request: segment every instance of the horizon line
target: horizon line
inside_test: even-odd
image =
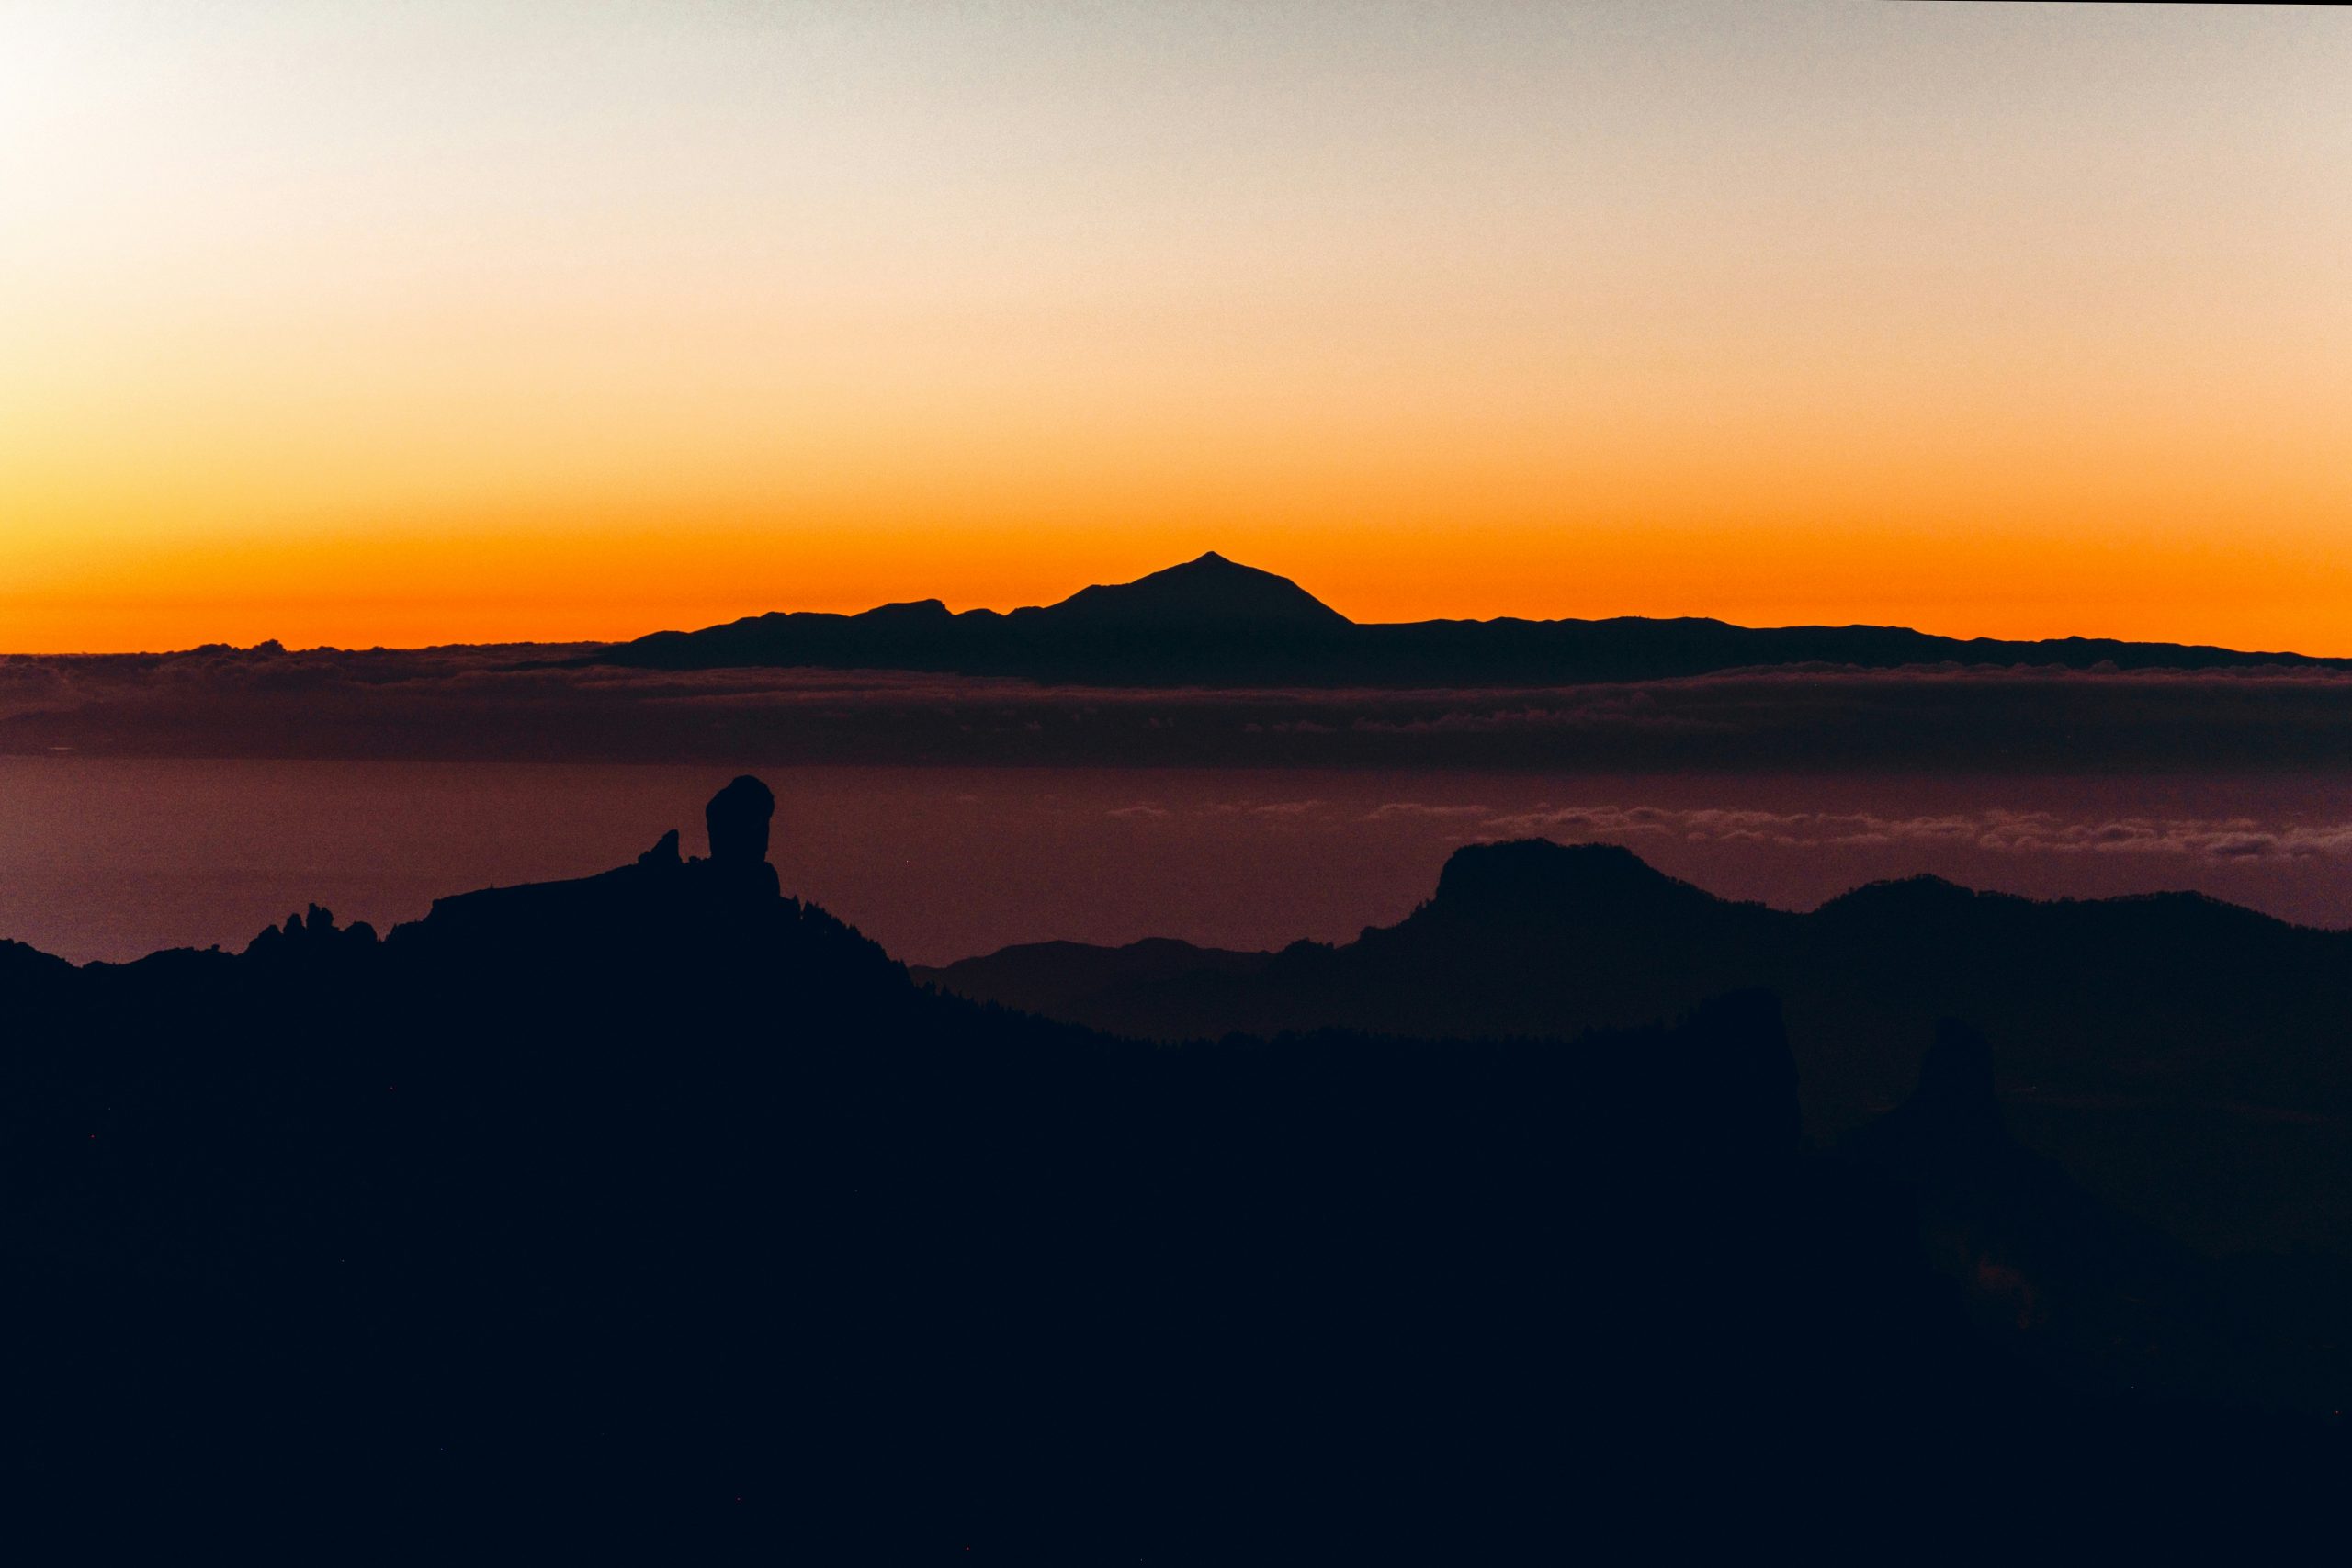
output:
[[[2077,631],[2029,637],[1935,631],[1928,626],[1889,620],[1745,621],[1716,615],[1626,613],[1597,615],[1552,615],[1504,613],[1483,616],[1437,615],[1398,619],[1356,619],[1325,601],[1294,577],[1249,564],[1213,547],[1195,557],[1116,581],[1084,583],[1056,599],[1002,608],[979,603],[957,608],[939,594],[886,599],[855,610],[773,607],[695,623],[671,623],[620,636],[458,638],[408,643],[290,642],[273,635],[246,644],[221,637],[176,647],[0,648],[0,658],[113,658],[167,657],[208,651],[374,653],[424,652],[447,649],[565,649],[616,648],[663,633],[688,635],[773,615],[833,615],[848,620],[886,609],[938,604],[953,617],[982,613],[1001,615],[1054,608],[1092,589],[1123,587],[1192,567],[1215,563],[1287,584],[1353,628],[1440,625],[1551,624],[1600,625],[1614,622],[1700,622],[1749,631],[1870,630],[1905,633],[1954,642],[2028,646],[2075,642],[2170,648],[2335,663],[2352,662],[2352,655],[2318,654],[2282,647],[2255,648],[2230,644]]]

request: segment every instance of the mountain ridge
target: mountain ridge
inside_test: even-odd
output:
[[[277,1517],[511,1519],[531,1540],[633,1505],[662,1541],[721,1519],[759,1556],[958,1561],[976,1540],[1011,1562],[1216,1561],[1280,1538],[1316,1561],[1357,1520],[1368,1560],[1446,1558],[1476,1529],[1505,1558],[1556,1553],[1562,1508],[1657,1484],[1643,1517],[1689,1502],[1690,1477],[1732,1445],[1747,1481],[1879,1496],[1876,1462],[1960,1504],[1984,1495],[1964,1467],[1984,1453],[2064,1476],[2243,1461],[2316,1498],[2338,1465],[2343,1276],[2290,1258],[2241,1269],[2144,1232],[2009,1136],[1989,1077],[2018,1037],[1951,1032],[1897,1112],[1830,1149],[1804,1136],[1790,1021],[1771,992],[1747,988],[1577,1038],[1408,1038],[1329,1031],[1151,1047],[921,987],[881,947],[815,905],[784,896],[765,855],[774,796],[747,776],[711,797],[707,858],[669,832],[636,860],[588,876],[451,895],[383,938],[313,906],[246,946],[76,966],[0,943],[11,1048],[0,1054],[0,1159],[12,1220],[0,1273],[30,1356],[10,1384],[20,1484],[99,1516],[129,1478],[175,1517],[226,1498]],[[1499,846],[1448,893],[1489,936],[1514,916],[1481,892],[1552,874],[1682,888],[1625,857]],[[1375,1492],[1423,1511],[1364,1515]],[[2263,1173],[2184,1159],[2191,1177]]]
[[[1209,553],[1125,583],[1091,585],[1049,605],[952,612],[937,598],[897,603],[857,614],[776,611],[691,631],[660,630],[574,661],[655,669],[757,667],[871,668],[1021,677],[1079,684],[1366,686],[1538,685],[1587,681],[1671,678],[1748,668],[1814,664],[1875,669],[1942,664],[2053,666],[2075,669],[2240,669],[2276,666],[2336,668],[2345,660],[2300,654],[2076,637],[2034,640],[1946,637],[1902,627],[1867,625],[1749,627],[1704,616],[1353,622],[1292,580]]]
[[[1199,949],[1191,962],[1163,939],[1147,948],[1018,947],[910,973],[944,990],[1130,1037],[1171,1040],[1329,1027],[1400,1035],[1567,1037],[1581,1030],[1674,1013],[1704,997],[1753,987],[1783,998],[1809,1128],[1832,1137],[1899,1101],[1916,1078],[1939,1020],[1966,1017],[2001,1043],[2006,1100],[2041,1152],[2105,1177],[2108,1196],[2177,1232],[2213,1238],[2242,1225],[2281,1241],[2352,1247],[2352,931],[2301,927],[2199,894],[2041,901],[1921,876],[1864,885],[1804,913],[1729,900],[1657,871],[1621,846],[1530,840],[1456,850],[1429,898],[1400,920],[1337,944],[1305,942],[1258,954]],[[2307,1175],[2218,1224],[2238,1198],[2172,1185],[2177,1142],[2204,1140],[2250,1165],[2302,1162]],[[2312,1129],[2290,1156],[2268,1128],[2282,1115]]]
[[[1197,558],[1122,584],[1091,585],[1052,605],[1010,612],[1012,615],[1108,626],[1175,628],[1192,625],[1264,626],[1332,629],[1352,624],[1289,579],[1232,561],[1213,550]]]

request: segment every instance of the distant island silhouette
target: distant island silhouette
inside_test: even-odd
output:
[[[1210,553],[1125,584],[1091,586],[1050,606],[953,613],[936,598],[885,605],[858,615],[778,611],[695,631],[660,631],[585,657],[581,662],[677,670],[757,666],[885,669],[1031,678],[1080,684],[1375,687],[1500,686],[1662,679],[1746,668],[1821,664],[1875,670],[1946,663],[2124,669],[2212,669],[2333,666],[2344,662],[2298,654],[2079,637],[2025,641],[1939,637],[1898,627],[1862,626],[1750,628],[1704,617],[1353,623],[1289,580]]]
[[[2340,1274],[2314,1257],[2217,1261],[2119,1212],[2012,1135],[1995,1079],[2115,993],[2056,994],[2047,968],[2014,972],[2046,1018],[1901,965],[1939,946],[2015,965],[2105,906],[2012,910],[2022,946],[1981,946],[1967,893],[1919,885],[1782,923],[1844,922],[1905,1078],[1899,1107],[1834,1137],[1806,1132],[1800,1106],[1810,1015],[1748,984],[1722,944],[1777,927],[1609,852],[1520,844],[1463,852],[1421,915],[1353,946],[1250,960],[1087,957],[1102,973],[1226,981],[1403,1010],[1334,1028],[1152,1044],[947,993],[776,883],[772,792],[740,777],[710,801],[704,857],[669,832],[632,863],[585,878],[462,893],[383,935],[313,906],[246,946],[78,967],[0,943],[0,1179],[6,1180],[16,1485],[79,1507],[368,1520],[373,1540],[413,1524],[447,1541],[479,1519],[565,1539],[642,1529],[688,1559],[750,1547],[853,1561],[1521,1560],[1556,1549],[1567,1509],[1587,1536],[1671,1516],[1702,1473],[1730,1532],[1769,1498],[1887,1526],[1996,1497],[2099,1510],[2120,1478],[2323,1499],[2344,1460]],[[2293,983],[2311,1009],[2335,1006],[2299,932],[2222,908],[2150,902],[2133,930],[2211,939],[2233,994]],[[1615,970],[1611,1024],[1554,1032],[1559,996]],[[1984,1006],[1914,1045],[1905,1021],[1951,1000]],[[2275,1069],[2275,1039],[2234,1039],[2251,1084]],[[2189,993],[2149,968],[2145,1029]]]
[[[1888,772],[1942,774],[2339,774],[2352,764],[2352,660],[2079,637],[2030,642],[1939,637],[1887,626],[1747,628],[1702,618],[1353,624],[1289,580],[1212,555],[1123,584],[1089,587],[1051,606],[956,614],[932,599],[855,614],[779,613],[622,643],[362,649],[208,647],[171,653],[0,657],[0,756],[682,762],[737,768],[768,764],[1427,768],[1633,773]]]

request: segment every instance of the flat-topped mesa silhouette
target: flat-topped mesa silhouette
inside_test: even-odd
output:
[[[1076,684],[1430,687],[1530,686],[1689,676],[1739,668],[1817,664],[1878,669],[1932,664],[2196,669],[2345,663],[2293,654],[2075,637],[2030,641],[1943,637],[1899,627],[1864,626],[1749,628],[1703,617],[1354,623],[1292,581],[1210,552],[1126,583],[1090,586],[1051,605],[953,613],[936,598],[888,604],[857,615],[774,612],[697,631],[659,631],[578,661],[676,670],[752,665],[893,669],[1039,679]]]
[[[1621,923],[1630,919],[1707,914],[1724,902],[1694,885],[1666,875],[1623,846],[1600,841],[1563,845],[1543,838],[1465,846],[1453,852],[1442,868],[1434,896],[1415,918],[1453,923],[1547,924],[1595,920]]]

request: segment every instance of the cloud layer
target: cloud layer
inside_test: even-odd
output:
[[[1023,682],[895,672],[736,669],[683,673],[568,667],[560,648],[289,652],[267,649],[95,658],[0,658],[0,752],[168,756],[1146,765],[1466,767],[1644,772],[1894,770],[1972,773],[2323,772],[2352,767],[2352,676],[2332,671],[2114,671],[1940,667],[1883,671],[1801,668],[1526,691],[1155,691],[1055,688]],[[2166,840],[2165,829],[2119,823],[2119,840]]]

